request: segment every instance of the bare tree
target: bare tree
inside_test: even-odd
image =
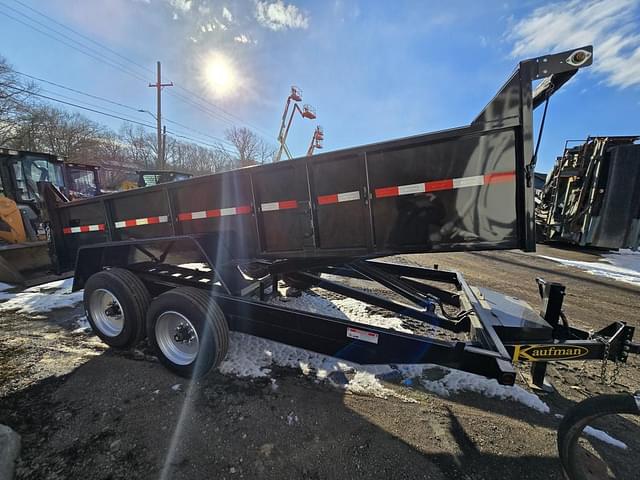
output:
[[[120,131],[120,138],[124,145],[131,164],[138,166],[138,168],[150,169],[155,168],[157,157],[157,141],[155,136],[147,132],[140,126],[135,127],[130,124],[125,124]]]
[[[46,152],[67,157],[70,161],[81,161],[89,155],[87,154],[96,148],[105,130],[102,126],[77,113],[72,113],[46,105],[37,105],[30,108],[16,129],[12,143],[15,148],[27,150]]]
[[[242,167],[271,162],[275,153],[275,148],[264,141],[254,132],[247,128],[233,127],[225,131],[225,137],[227,141],[234,145],[236,151],[231,154],[233,158],[235,166]]]
[[[174,141],[172,140],[170,144],[168,138],[167,145],[167,158],[172,168],[199,175],[218,172],[229,168],[229,160],[227,156],[221,148],[210,148],[188,143]]]
[[[8,145],[10,142],[14,141],[18,133],[18,126],[24,119],[24,117],[30,108],[31,94],[37,90],[34,84],[21,81],[7,62],[5,58],[0,56],[0,146]]]

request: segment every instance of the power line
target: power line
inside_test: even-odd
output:
[[[15,73],[22,76],[60,88],[105,102],[138,112],[140,111],[140,109],[111,100],[105,98],[100,96],[84,92],[61,84],[44,79],[38,77],[14,70],[11,70]]]
[[[152,70],[129,58],[119,53],[105,45],[86,36],[27,5],[17,0],[13,0],[18,4],[60,26],[89,41],[103,49],[148,72],[153,73]],[[190,90],[180,85],[176,85],[177,88],[222,112],[231,118],[250,127],[263,135],[268,139],[271,137],[269,133],[258,127],[242,119],[236,115],[227,111],[201,95]],[[0,4],[38,24],[73,42],[78,43],[76,40],[52,28],[45,25],[22,12],[6,5],[0,1]],[[208,109],[199,108],[202,111],[209,114],[216,119],[221,120],[233,125],[234,122],[221,116],[221,114],[212,112]],[[114,60],[108,59],[114,63],[109,66],[115,66],[120,70],[141,79],[137,73],[122,69],[122,64],[115,64]],[[176,93],[172,93],[173,96],[193,105],[197,105],[194,101]],[[48,34],[7,14],[2,12],[9,17],[46,35]],[[102,53],[83,45],[81,46],[100,55]],[[106,60],[91,55],[80,51],[100,61]],[[76,47],[56,39],[66,45],[79,51]]]
[[[102,55],[102,53],[80,44],[82,48],[79,48],[78,46],[56,37],[51,34],[36,27],[16,17],[11,15],[5,11],[0,11],[4,15],[32,29],[69,47],[94,59],[104,63],[117,69],[139,80],[146,82],[146,78],[143,77],[135,72],[129,70],[111,59],[106,59],[88,52],[82,49],[95,52],[98,55]],[[72,42],[78,43],[77,41],[51,28],[21,12],[20,11],[8,6],[2,2],[0,2],[0,6],[3,6],[21,15],[29,20],[50,30],[61,37],[69,39]]]
[[[26,89],[21,89],[17,87],[8,86],[6,87],[21,92],[25,92],[38,97],[43,98],[63,104],[105,116],[141,126],[147,128],[155,130],[156,127],[145,123],[95,109],[49,96],[33,92]],[[182,135],[169,130],[166,132],[175,137],[189,140],[195,143],[223,150],[227,153],[230,153],[221,145],[216,145],[201,141],[188,136]]]
[[[83,34],[45,14],[18,0],[14,0],[14,2],[44,18],[45,18],[67,30],[84,39],[108,51],[114,55],[132,64],[149,73],[154,74],[153,70],[125,56],[101,43],[96,41],[90,37]]]
[[[92,94],[41,78],[14,70],[12,71],[19,75],[60,88],[66,90],[95,99],[133,111],[137,113],[147,112],[149,111],[128,105],[100,96]],[[179,126],[187,130],[202,136],[207,137],[218,142],[226,143],[230,146],[234,145],[228,141],[222,138],[211,135],[170,119],[164,117],[165,121]],[[87,105],[109,111],[113,113],[120,114],[120,112],[115,112],[112,110],[107,110],[104,106],[100,106],[84,101],[62,95],[61,93],[44,90],[48,92],[77,102],[80,101]]]

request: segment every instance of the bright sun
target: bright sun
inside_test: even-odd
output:
[[[207,83],[212,92],[218,96],[228,96],[234,89],[236,81],[235,74],[233,67],[228,59],[220,54],[216,54],[207,59],[204,66],[204,76]]]

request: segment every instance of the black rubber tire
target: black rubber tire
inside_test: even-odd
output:
[[[182,377],[191,378],[200,378],[208,373],[212,368],[216,368],[224,359],[227,353],[229,344],[229,328],[224,314],[209,292],[201,289],[190,287],[181,287],[166,292],[154,299],[147,313],[147,333],[149,342],[156,352],[159,360],[168,369]],[[166,357],[158,346],[155,329],[158,317],[167,310],[175,311],[185,316],[192,324],[196,330],[200,340],[199,351],[194,361],[186,365],[180,365],[173,362]]]
[[[640,398],[640,392],[635,395],[627,394],[617,394],[601,395],[589,398],[579,403],[570,409],[563,418],[558,430],[557,439],[559,456],[566,476],[569,480],[581,480],[585,478],[582,473],[581,463],[576,454],[576,445],[582,433],[583,429],[597,418],[608,415],[623,414],[631,414],[640,415],[640,406],[636,398]]]
[[[146,315],[151,299],[150,295],[145,285],[138,277],[128,270],[120,268],[112,268],[92,275],[85,284],[83,298],[87,318],[93,330],[102,341],[111,347],[118,349],[127,349],[133,347],[144,338],[145,330]],[[122,332],[114,337],[103,334],[97,327],[90,313],[89,306],[89,298],[94,291],[101,288],[107,289],[113,293],[122,307],[125,320]]]

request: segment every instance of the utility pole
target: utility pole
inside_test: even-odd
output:
[[[149,87],[153,87],[157,89],[157,112],[156,116],[157,124],[157,160],[158,168],[163,169],[165,160],[163,144],[162,122],[161,115],[161,96],[162,88],[168,86],[173,86],[173,82],[163,84],[161,78],[161,62],[157,61],[157,80],[155,84],[149,83]]]
[[[166,160],[166,125],[163,126],[162,141],[162,154],[163,164],[162,168],[164,168],[164,164]]]

